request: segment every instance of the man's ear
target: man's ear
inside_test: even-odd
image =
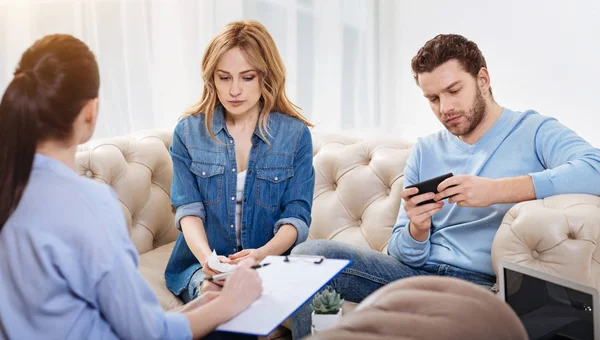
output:
[[[490,77],[487,68],[483,67],[479,70],[477,77],[477,82],[480,89],[483,94],[488,94],[490,91],[490,86],[491,88],[490,81]]]

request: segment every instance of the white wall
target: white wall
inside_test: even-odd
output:
[[[176,0],[0,0],[0,94],[10,80],[16,63],[24,49],[44,33],[70,32],[85,40],[97,55],[101,65],[101,115],[96,137],[115,136],[146,128],[172,128],[183,109],[200,98],[200,59],[209,40],[227,21],[243,18],[260,19],[272,31],[288,70],[288,93],[319,129],[361,136],[387,136],[414,139],[442,129],[412,78],[410,60],[425,42],[440,33],[460,33],[477,42],[487,59],[496,100],[503,106],[516,110],[534,109],[543,114],[555,117],[600,148],[600,116],[597,103],[600,96],[600,0],[559,1],[555,0],[454,0],[235,0]]]
[[[555,117],[582,136],[595,146],[600,148],[600,112],[599,108],[600,90],[600,1],[512,0],[495,1],[465,0],[447,1],[422,0],[418,1],[400,1],[395,3],[395,32],[384,33],[393,35],[395,42],[394,52],[397,63],[395,76],[397,82],[394,87],[398,92],[392,100],[396,103],[397,116],[394,120],[394,129],[387,130],[411,139],[431,133],[443,128],[434,116],[411,75],[410,62],[413,56],[426,41],[440,33],[459,33],[476,42],[486,57],[495,98],[500,105],[517,110],[534,109],[542,114]]]
[[[96,55],[100,68],[100,114],[94,138],[119,136],[142,129],[173,129],[179,116],[187,107],[200,99],[202,88],[200,65],[203,53],[211,38],[228,22],[243,19],[259,20],[268,28],[276,43],[287,70],[287,95],[319,129],[338,132],[353,129],[370,132],[388,124],[382,121],[384,114],[393,111],[378,109],[380,71],[389,72],[390,68],[378,62],[378,12],[389,14],[386,23],[393,23],[392,13],[384,7],[394,5],[386,0],[100,0],[0,0],[0,96],[12,78],[15,67],[23,51],[38,38],[50,33],[69,33],[85,41]],[[390,93],[398,93],[392,88],[386,87]]]

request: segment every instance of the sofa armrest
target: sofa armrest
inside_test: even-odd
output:
[[[548,197],[544,199],[524,202],[515,205],[506,214],[493,242],[492,251],[492,264],[495,272],[498,273],[500,260],[504,260],[517,263],[549,274],[563,277],[581,283],[594,286],[600,289],[600,197],[581,194],[567,194]]]

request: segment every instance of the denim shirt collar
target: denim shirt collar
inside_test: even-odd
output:
[[[226,131],[226,127],[224,114],[225,110],[221,104],[218,104],[215,108],[213,112],[212,132],[216,136],[222,130]],[[253,133],[256,136],[261,139],[264,143],[268,144],[269,143],[266,137],[263,137],[260,132],[258,122]],[[270,122],[270,117],[269,120]]]

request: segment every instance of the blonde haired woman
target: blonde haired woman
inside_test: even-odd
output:
[[[236,264],[247,257],[259,262],[268,255],[282,255],[307,238],[314,190],[314,171],[312,165],[312,142],[309,128],[310,124],[287,97],[285,91],[285,68],[272,37],[263,25],[255,21],[241,21],[229,24],[209,43],[202,61],[204,87],[201,101],[185,113],[175,129],[171,149],[174,171],[171,193],[172,204],[176,209],[176,225],[182,231],[175,245],[165,273],[168,288],[185,302],[193,300],[202,291],[220,288],[206,281],[203,285],[204,278],[219,272],[207,264],[213,249],[219,254],[221,263]]]

